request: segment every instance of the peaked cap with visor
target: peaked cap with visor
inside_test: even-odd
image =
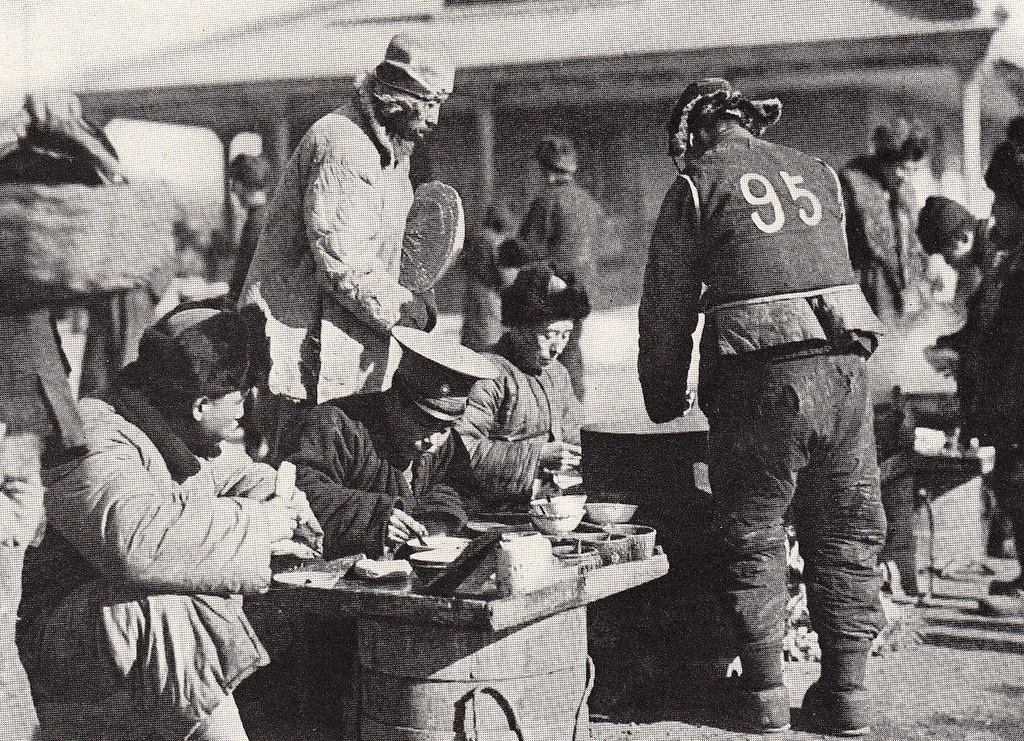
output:
[[[452,423],[464,413],[467,398],[472,387],[479,380],[496,378],[500,371],[490,360],[466,347],[414,328],[398,326],[392,329],[392,334],[402,348],[402,355],[394,376],[393,385],[404,394],[423,412],[442,423]]]

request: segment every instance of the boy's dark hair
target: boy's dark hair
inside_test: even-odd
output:
[[[230,178],[240,183],[248,190],[264,190],[269,186],[270,172],[270,164],[266,157],[259,155],[239,154],[229,164],[228,173]]]
[[[941,253],[948,249],[960,234],[976,230],[979,222],[966,208],[956,201],[942,196],[930,196],[926,201],[918,217],[917,233],[923,249],[929,254]]]
[[[581,320],[590,313],[590,304],[585,290],[577,285],[573,276],[557,272],[551,264],[540,263],[527,266],[521,270],[513,284],[502,293],[502,323],[509,327],[548,323],[560,320]]]

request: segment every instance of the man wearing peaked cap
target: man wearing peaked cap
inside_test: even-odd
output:
[[[304,415],[295,451],[289,458],[297,467],[297,486],[308,494],[312,508],[325,529],[325,557],[330,558],[362,552],[375,557],[419,534],[457,531],[466,518],[459,494],[468,475],[468,455],[459,437],[450,433],[453,423],[463,414],[470,389],[478,380],[496,378],[499,369],[476,352],[413,328],[397,327],[391,332],[403,350],[391,389],[382,392],[348,397],[321,404]]]
[[[261,386],[261,419],[274,421],[265,431],[273,459],[280,459],[280,434],[292,427],[302,407],[356,394],[383,390],[391,351],[390,329],[398,325],[430,330],[436,317],[431,291],[414,292],[400,284],[403,237],[413,197],[408,161],[414,149],[437,126],[440,106],[453,91],[454,69],[441,50],[423,40],[402,33],[392,39],[381,62],[359,79],[350,100],[314,124],[300,141],[271,200],[265,229],[260,236],[241,295],[241,303],[257,305],[267,317],[266,332],[269,343],[269,371]]]

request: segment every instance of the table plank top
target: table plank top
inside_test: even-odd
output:
[[[352,617],[369,616],[388,618],[403,622],[418,622],[453,625],[476,630],[495,632],[517,627],[560,612],[582,606],[659,578],[668,573],[668,559],[663,553],[648,559],[606,566],[583,573],[574,568],[563,568],[564,573],[547,585],[527,594],[491,599],[465,596],[441,597],[421,594],[422,583],[415,577],[392,583],[380,583],[344,578],[332,588],[276,586],[267,594],[245,598],[250,602],[265,603],[282,610]]]

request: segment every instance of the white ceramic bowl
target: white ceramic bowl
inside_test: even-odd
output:
[[[537,530],[545,534],[560,536],[572,532],[578,526],[582,519],[584,513],[581,507],[577,512],[571,514],[560,516],[555,516],[531,513],[530,518]]]
[[[406,544],[412,552],[419,552],[440,549],[444,550],[453,549],[461,551],[469,544],[470,540],[466,538],[444,535],[428,535],[423,537],[423,542],[418,538],[414,538],[407,541]]]
[[[589,502],[585,504],[586,518],[591,522],[602,525],[613,524],[619,524],[629,522],[636,513],[638,506],[634,504]]]
[[[570,516],[578,514],[582,517],[587,499],[587,495],[563,495],[553,497],[549,499],[542,499],[531,501],[531,512],[553,517]]]

